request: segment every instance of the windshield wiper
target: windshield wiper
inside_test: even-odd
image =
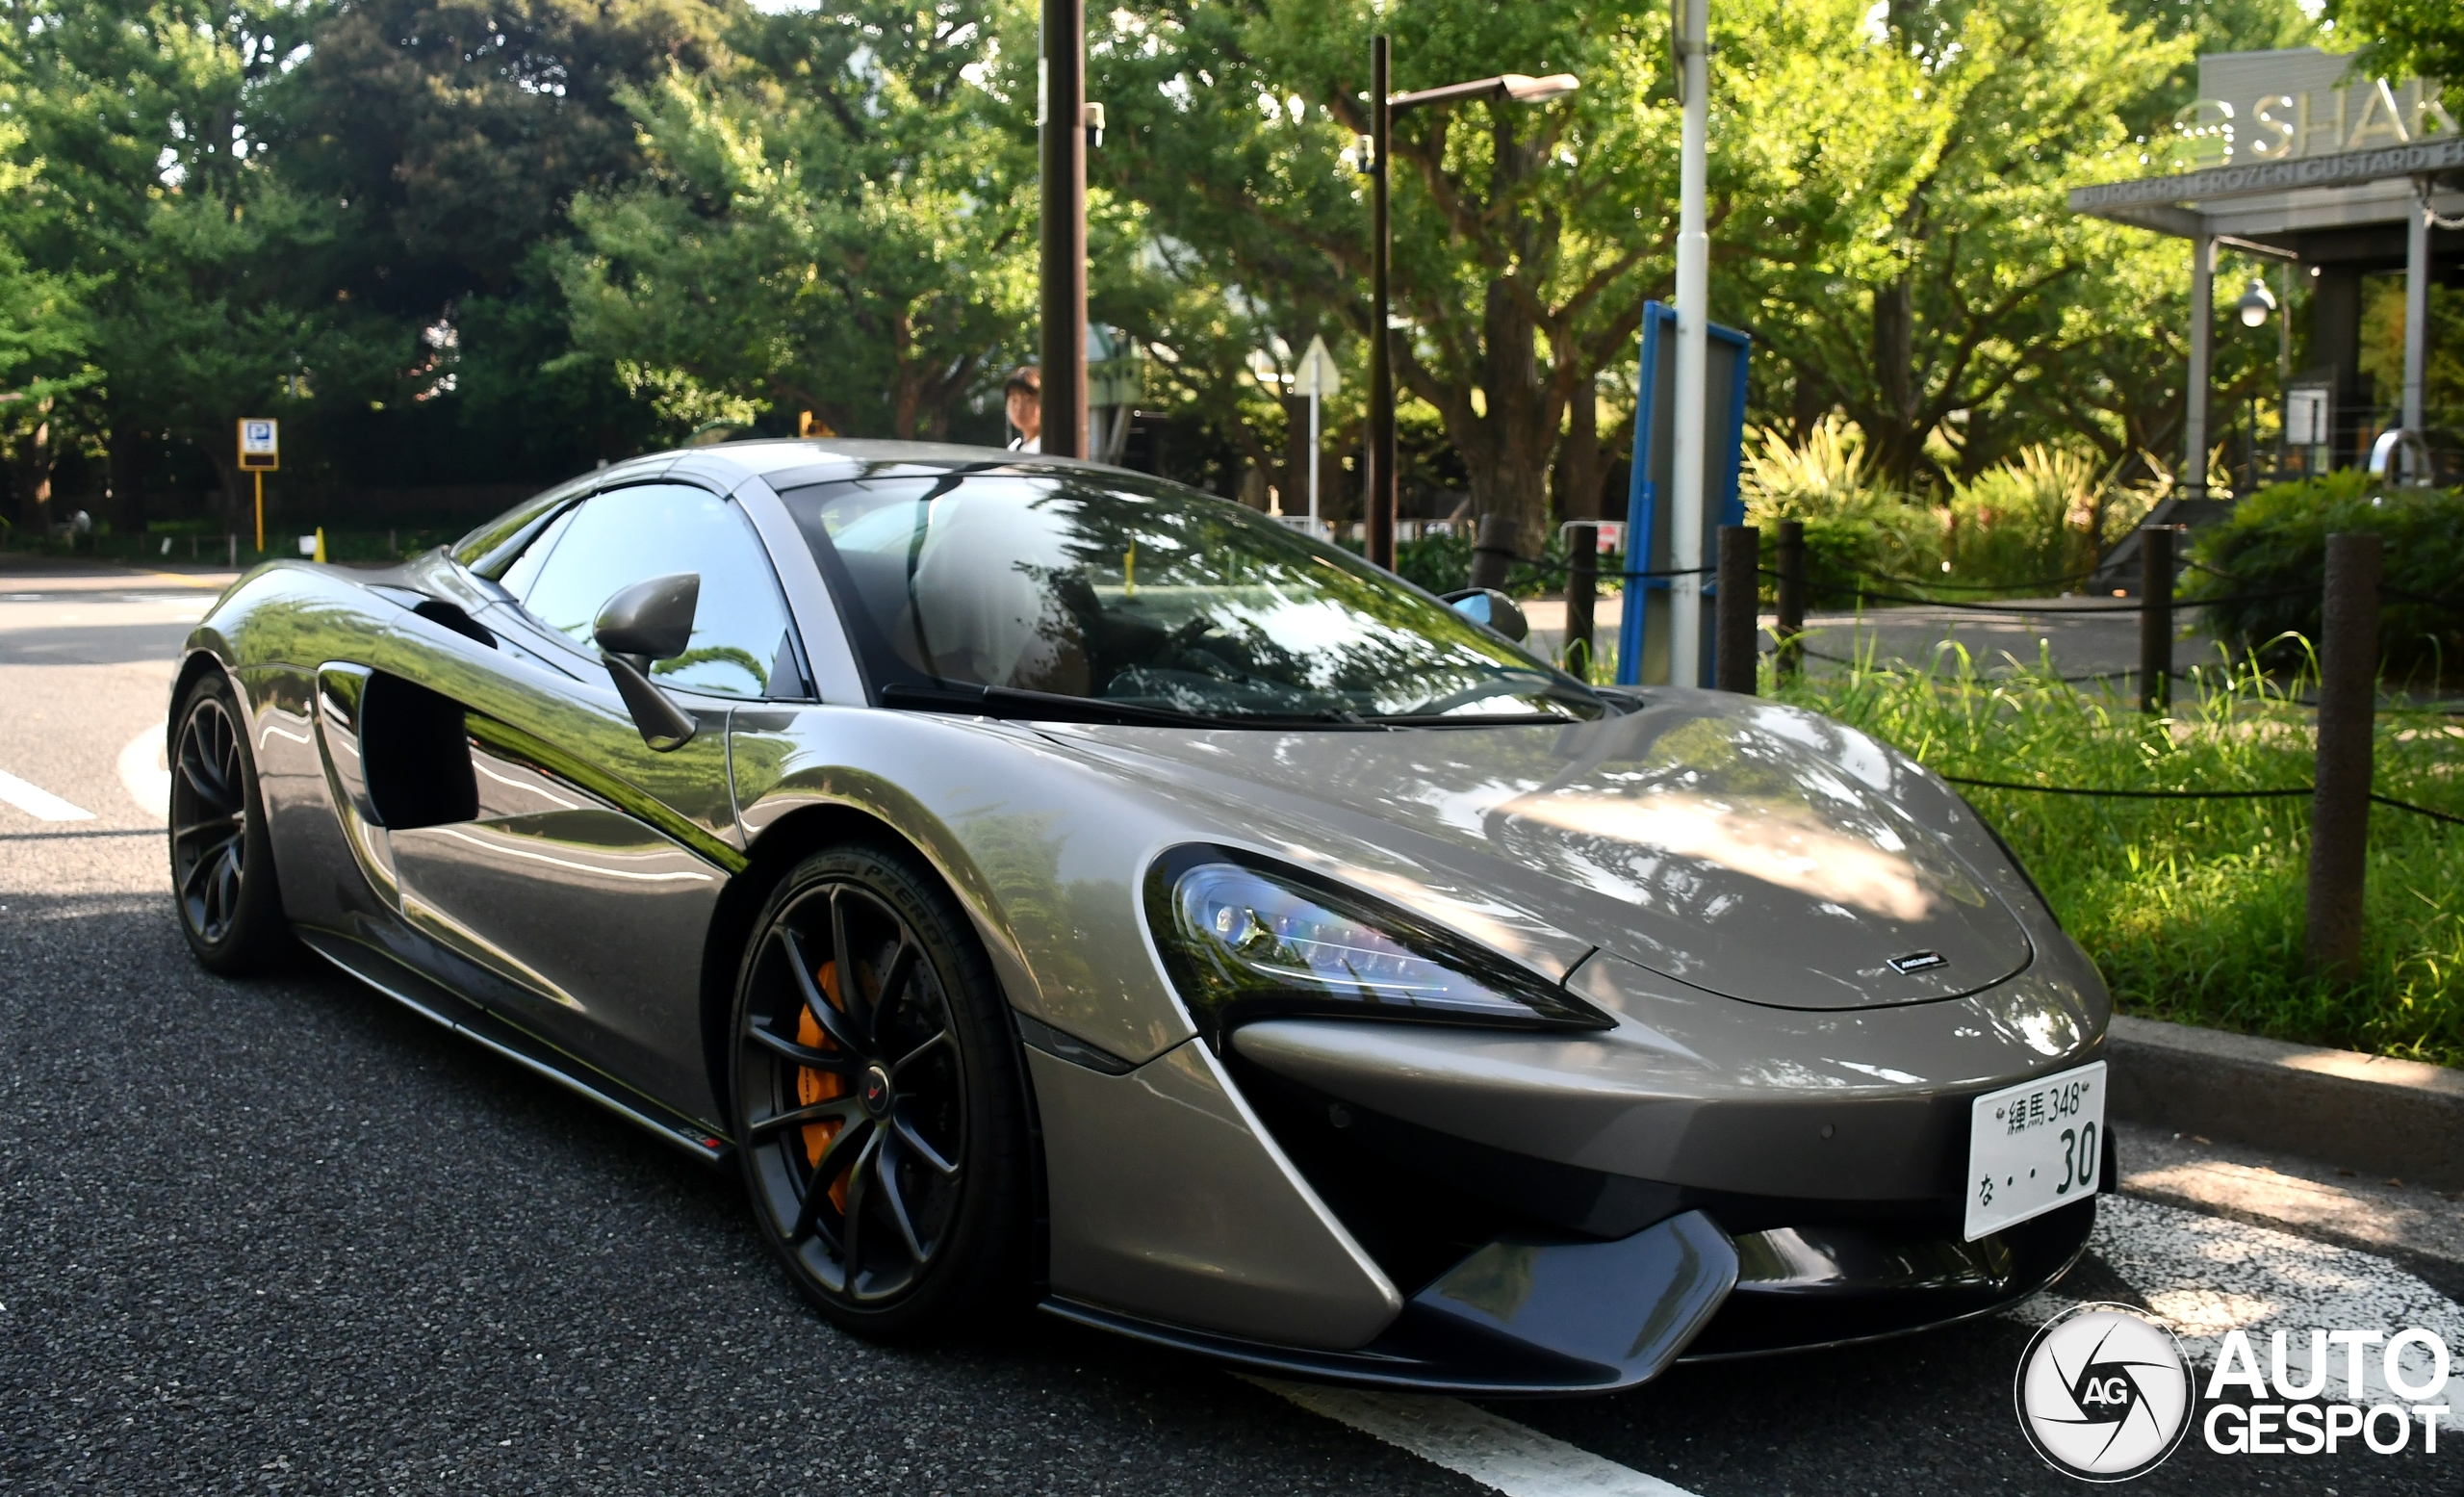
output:
[[[1102,724],[1220,727],[1378,727],[1347,713],[1208,713],[994,685],[891,684],[879,689],[883,705],[927,710],[962,711],[1001,718]]]

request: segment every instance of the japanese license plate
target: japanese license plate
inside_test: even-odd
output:
[[[2105,1121],[2106,1063],[2100,1062],[1981,1096],[1972,1104],[1964,1236],[1970,1241],[2092,1194],[2097,1187]]]

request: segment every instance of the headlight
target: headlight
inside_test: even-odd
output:
[[[1310,1013],[1525,1027],[1607,1028],[1612,1021],[1580,1000],[1467,942],[1366,896],[1294,870],[1274,868],[1220,848],[1183,848],[1159,860],[1146,889],[1149,920],[1170,975],[1196,1020],[1212,1036],[1249,1018],[1270,1013]]]

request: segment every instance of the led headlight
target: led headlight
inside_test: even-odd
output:
[[[1168,969],[1196,1020],[1213,1035],[1246,1019],[1271,1013],[1310,1013],[1525,1027],[1609,1028],[1611,1020],[1577,998],[1449,932],[1340,886],[1219,848],[1182,848],[1159,861],[1147,886],[1148,914]]]

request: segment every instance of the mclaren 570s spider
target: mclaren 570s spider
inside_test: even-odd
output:
[[[1130,472],[1062,459],[915,444],[750,441],[630,460],[540,495],[459,541],[385,571],[277,560],[235,582],[190,637],[173,692],[171,871],[186,937],[208,968],[238,973],[304,946],[368,985],[740,1176],[787,1278],[834,1323],[882,1338],[943,1333],[1010,1304],[1282,1374],[1460,1392],[1571,1393],[1631,1386],[1674,1363],[1876,1338],[1992,1311],[2060,1277],[2080,1253],[2112,1166],[2104,1121],[2106,991],[2005,844],[1940,778],[1858,730],[1771,700],[1682,688],[1589,686],[1518,645],[1501,599],[1461,608],[1246,507]]]

